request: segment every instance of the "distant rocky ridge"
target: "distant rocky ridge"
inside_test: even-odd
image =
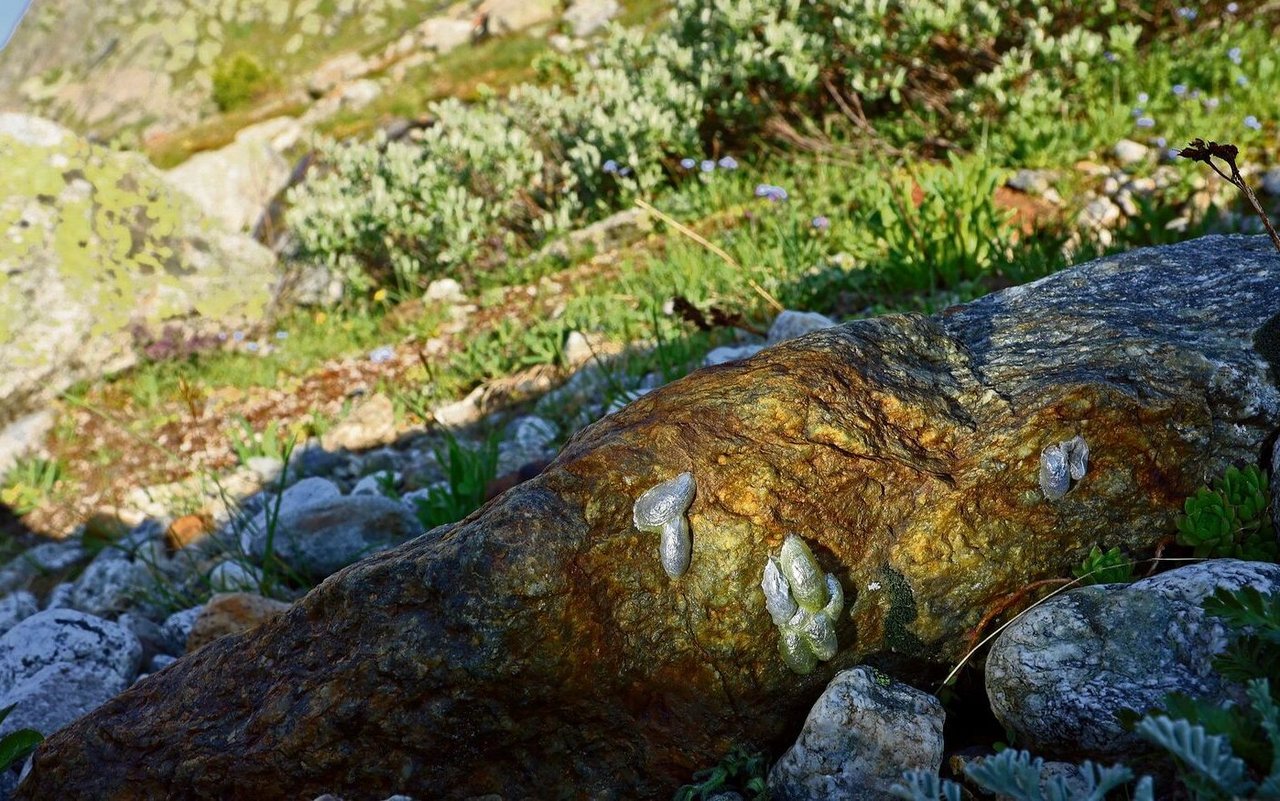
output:
[[[321,117],[337,108],[344,85],[388,69],[391,81],[404,69],[484,35],[500,36],[555,22],[561,13],[560,0],[477,0],[449,3],[444,0],[340,0],[326,5],[317,0],[166,0],[83,2],[79,0],[36,0],[0,58],[0,111],[34,112],[54,119],[80,133],[106,139],[128,129],[158,138],[216,113],[212,99],[213,71],[219,61],[237,52],[250,52],[278,79],[278,90],[297,104],[315,103]],[[579,0],[564,14],[565,26],[576,36],[590,35],[619,12],[618,0]],[[379,42],[390,42],[373,53]]]
[[[1088,263],[929,317],[892,315],[828,328],[658,388],[577,435],[547,470],[458,524],[440,528],[341,570],[279,617],[248,634],[220,639],[128,690],[46,741],[17,797],[297,797],[332,792],[372,798],[402,791],[424,798],[530,794],[649,798],[668,791],[737,743],[776,751],[837,672],[867,661],[900,678],[923,675],[960,656],[968,633],[991,607],[1034,580],[1065,575],[1095,545],[1148,554],[1172,528],[1183,498],[1229,464],[1254,464],[1280,424],[1280,387],[1255,338],[1280,310],[1280,261],[1265,238],[1212,237]],[[833,656],[802,677],[787,668],[778,653],[779,631],[760,591],[762,572],[788,534],[801,537],[843,595]],[[693,538],[689,572],[671,579],[658,560],[658,535],[635,530],[632,505],[642,494],[685,472],[696,484],[690,505],[663,510],[674,526],[683,515]],[[1078,436],[1087,441],[1091,459],[1063,497],[1046,497],[1038,480],[1044,447]]]

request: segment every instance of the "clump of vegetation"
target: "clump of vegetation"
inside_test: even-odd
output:
[[[729,12],[715,0],[676,0],[667,26],[650,33],[616,28],[588,58],[545,56],[539,66],[544,83],[518,86],[502,98],[487,98],[469,107],[450,101],[430,108],[436,124],[420,143],[330,145],[322,154],[330,172],[294,191],[291,221],[306,254],[340,267],[352,282],[393,279],[399,287],[417,291],[428,278],[464,264],[485,267],[535,246],[546,237],[624,206],[638,196],[684,180],[692,165],[717,164],[696,154],[719,153],[771,130],[785,131],[836,115],[847,121],[856,137],[873,139],[886,153],[924,141],[927,149],[975,147],[989,125],[995,150],[1021,158],[1061,149],[1062,118],[1069,108],[1088,108],[1102,97],[1109,114],[1117,109],[1113,82],[1137,66],[1139,45],[1167,48],[1213,26],[1210,20],[1170,19],[1172,9],[1150,14],[1127,3],[1084,8],[1076,4],[994,0],[976,6],[942,1],[869,7],[853,0],[822,3],[749,1]],[[898,243],[916,257],[942,250],[943,269],[961,276],[1001,254],[1002,242],[986,243],[980,233],[992,227],[977,219],[972,230],[935,231],[933,226],[913,230],[914,241]],[[971,175],[973,193],[991,183],[992,175]],[[1206,72],[1206,84],[1228,84],[1230,77]],[[1131,125],[1126,111],[1107,119],[1110,135],[1117,119]],[[914,214],[900,202],[890,210],[900,218]],[[1072,154],[1095,143],[1072,142]],[[939,69],[938,48],[947,55]]]
[[[748,801],[765,801],[769,798],[766,783],[768,765],[763,754],[751,752],[739,746],[733,749],[714,767],[698,771],[693,775],[694,783],[681,786],[674,796],[674,801],[705,801],[721,793],[736,792]]]
[[[1254,464],[1242,470],[1235,467],[1228,468],[1222,477],[1214,483],[1214,488],[1202,487],[1184,503],[1185,513],[1178,522],[1178,544],[1193,548],[1195,557],[1230,557],[1260,561],[1276,561],[1277,547],[1268,512],[1269,497],[1267,475]]]
[[[1114,547],[1104,553],[1096,544],[1080,566],[1073,570],[1073,574],[1085,585],[1099,584],[1126,583],[1133,580],[1134,563],[1118,547]]]
[[[215,103],[221,111],[231,111],[244,106],[266,93],[274,84],[274,79],[258,60],[249,54],[238,52],[230,56],[222,58],[215,63],[212,75],[212,95]]]
[[[3,483],[0,487],[0,502],[8,506],[20,517],[28,514],[52,496],[65,471],[62,464],[56,460],[37,458],[28,458],[19,460],[3,477]]]
[[[445,446],[435,450],[436,460],[446,470],[446,478],[442,485],[428,487],[426,498],[414,498],[417,518],[427,530],[462,519],[483,505],[487,486],[496,478],[499,439],[492,435],[478,448],[468,448],[452,434],[445,431]]]

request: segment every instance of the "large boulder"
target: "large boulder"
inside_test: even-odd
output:
[[[0,427],[56,396],[76,381],[100,376],[132,364],[136,327],[156,332],[168,325],[171,337],[208,337],[223,326],[244,325],[263,319],[275,280],[272,253],[249,238],[228,232],[201,215],[191,202],[166,184],[142,156],[95,146],[50,122],[17,114],[0,114],[0,241],[0,365]]]
[[[241,130],[233,142],[219,149],[199,153],[163,174],[170,184],[195,201],[209,216],[220,221],[231,231],[251,231],[271,202],[288,184],[293,168],[283,155],[302,135],[301,125],[292,118],[285,117],[267,121]]]
[[[1264,238],[1213,238],[1101,260],[931,316],[885,316],[818,331],[733,364],[705,369],[648,394],[578,434],[547,469],[468,518],[350,566],[322,583],[275,622],[219,640],[144,681],[43,743],[17,798],[94,797],[278,798],[349,792],[364,798],[401,791],[417,797],[524,796],[656,797],[667,793],[737,744],[779,753],[835,672],[868,660],[903,677],[948,663],[963,652],[967,634],[995,604],[1036,579],[1065,575],[1095,545],[1144,553],[1171,531],[1184,497],[1232,463],[1256,462],[1263,442],[1280,424],[1280,392],[1254,345],[1254,331],[1280,309],[1280,260]],[[1041,450],[1080,434],[1093,451],[1087,472],[1055,501],[1039,485]],[[798,601],[811,622],[835,625],[787,648],[810,673],[798,676],[783,663],[773,614]],[[769,607],[761,590],[765,566],[790,533],[806,542],[814,557],[782,565],[793,599],[774,581]],[[689,544],[693,561],[676,579],[664,571]],[[691,500],[672,479],[688,472],[696,483]],[[636,500],[660,483],[668,487],[650,496],[634,518]]]

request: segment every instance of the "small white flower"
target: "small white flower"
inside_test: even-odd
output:
[[[867,586],[867,591],[877,591],[881,589],[881,584],[876,581],[872,581]]]

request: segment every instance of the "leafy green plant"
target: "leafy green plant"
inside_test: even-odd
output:
[[[251,459],[261,457],[277,457],[286,450],[278,420],[270,420],[261,432],[256,432],[246,418],[240,417],[235,425],[227,430],[227,436],[232,450],[236,455],[241,464],[247,464]]]
[[[43,735],[32,729],[24,728],[10,732],[0,739],[0,773],[7,771],[14,765],[30,754],[44,739]],[[0,722],[7,718],[17,706],[13,704],[0,710]]]
[[[435,449],[436,459],[446,472],[445,486],[433,486],[428,489],[427,498],[415,498],[416,516],[427,530],[460,520],[479,508],[484,502],[486,489],[496,476],[498,460],[498,447],[500,439],[497,434],[491,435],[479,448],[470,448],[464,445],[446,429],[444,447]]]
[[[1133,580],[1134,563],[1115,546],[1104,553],[1096,544],[1080,566],[1073,570],[1073,574],[1080,579],[1082,584],[1095,584],[1126,583]]]
[[[1152,779],[1143,776],[1134,787],[1131,797],[1126,788],[1134,777],[1133,771],[1122,765],[1106,767],[1087,761],[1080,766],[1079,776],[1081,784],[1081,792],[1072,792],[1065,778],[1059,775],[1043,780],[1044,760],[1038,757],[1033,759],[1028,752],[1008,748],[997,755],[968,764],[964,770],[966,777],[979,787],[1013,801],[1102,801],[1114,790],[1135,801],[1153,801]],[[898,797],[914,801],[937,801],[940,795],[947,801],[961,801],[961,787],[954,782],[939,779],[937,775],[927,771],[909,771],[904,776],[904,783],[890,788]]]
[[[214,101],[220,110],[229,111],[246,105],[269,89],[273,81],[270,75],[258,60],[249,54],[239,52],[229,57],[221,59],[215,64],[212,76],[212,94]]]
[[[3,486],[0,490],[0,502],[10,507],[16,515],[23,516],[33,511],[50,497],[64,474],[64,467],[56,460],[32,458],[18,460],[14,467],[4,476]]]
[[[1185,501],[1184,514],[1178,521],[1178,543],[1194,549],[1194,554],[1199,557],[1235,557],[1249,560],[1274,561],[1277,556],[1277,547],[1268,513],[1268,482],[1266,474],[1254,464],[1242,469],[1230,467],[1211,489],[1203,487]]]
[[[768,766],[763,754],[751,752],[737,745],[716,766],[694,772],[694,783],[679,787],[672,801],[703,801],[719,793],[735,791],[750,801],[765,801],[768,797],[766,782]]]
[[[1275,797],[1280,790],[1280,713],[1277,709],[1271,683],[1280,673],[1280,595],[1265,595],[1252,586],[1233,591],[1220,589],[1202,603],[1206,613],[1222,620],[1228,629],[1230,640],[1225,650],[1214,659],[1214,667],[1223,677],[1245,686],[1248,704],[1222,703],[1171,693],[1164,701],[1160,710],[1147,715],[1134,727],[1139,734],[1169,750],[1184,768],[1183,780],[1200,798],[1215,799],[1251,795],[1262,798]]]
[[[1011,246],[1013,230],[1009,224],[1009,215],[995,204],[995,193],[1002,180],[1001,172],[984,159],[964,159],[951,154],[947,164],[920,170],[909,179],[899,180],[893,191],[879,193],[880,203],[870,223],[885,248],[880,270],[891,269],[897,283],[914,290],[934,290],[982,275],[1003,259],[1004,253]],[[918,189],[920,201],[914,201]]]

